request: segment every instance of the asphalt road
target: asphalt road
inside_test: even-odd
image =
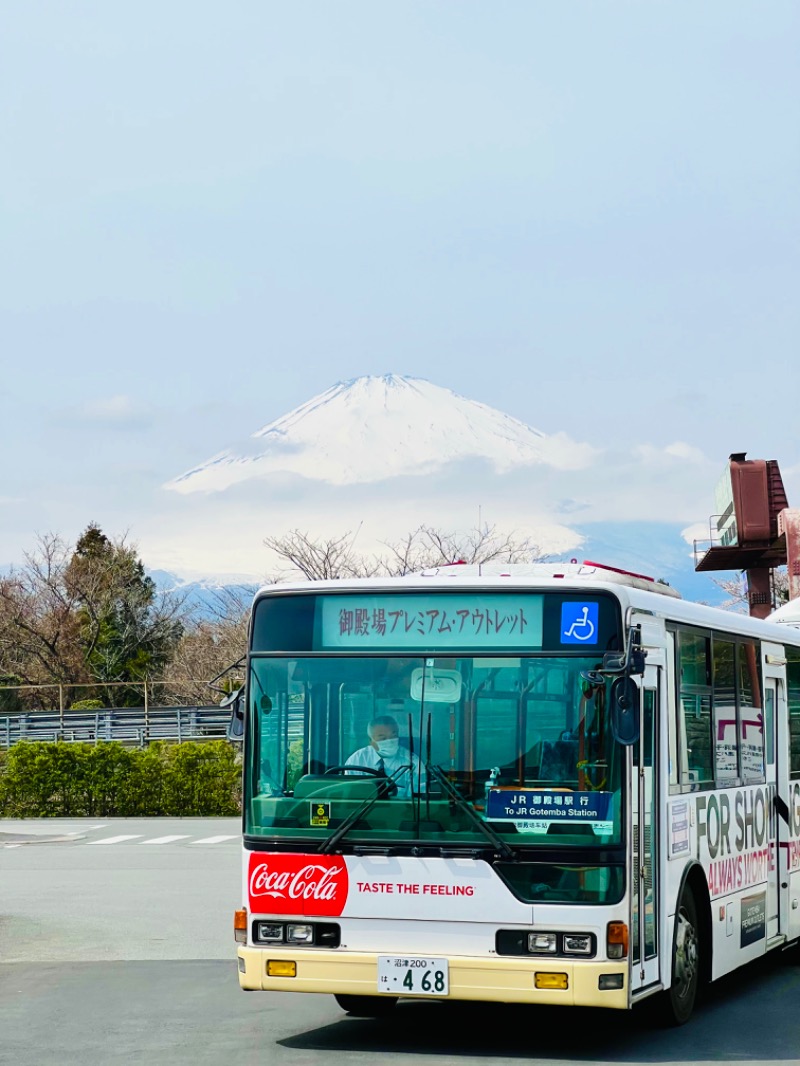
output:
[[[160,820],[145,821],[0,823],[0,1062],[5,1066],[101,1066],[118,1063],[287,1066],[372,1066],[373,1061],[411,1066],[454,1058],[465,1066],[523,1060],[533,1064],[590,1063],[749,1063],[800,1063],[800,967],[781,958],[766,960],[715,986],[688,1026],[673,1031],[652,1030],[643,1016],[598,1011],[417,1003],[402,1003],[391,1020],[378,1022],[345,1017],[331,997],[241,993],[237,983],[231,925],[239,880],[238,824],[231,820]],[[38,838],[36,844],[20,840],[25,834]]]

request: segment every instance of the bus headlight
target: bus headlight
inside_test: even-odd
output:
[[[257,940],[268,942],[283,941],[283,925],[280,923],[258,922],[257,925]]]
[[[547,932],[545,933],[533,933],[528,935],[528,948],[529,952],[537,954],[554,954],[557,950],[557,935],[554,933]]]
[[[593,952],[592,935],[578,934],[565,934],[563,940],[563,950],[565,954],[591,955]]]
[[[288,924],[286,928],[287,941],[293,943],[308,943],[313,941],[313,926],[309,924]]]

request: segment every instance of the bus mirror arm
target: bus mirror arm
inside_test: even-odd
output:
[[[624,654],[606,652],[603,657],[602,673],[629,677],[644,674],[645,660],[647,653],[641,646],[641,629],[639,625],[631,629],[627,648]]]

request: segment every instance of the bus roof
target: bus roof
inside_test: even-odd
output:
[[[400,577],[381,577],[311,580],[273,584],[259,589],[254,599],[270,594],[341,592],[348,590],[396,591],[425,589],[441,591],[458,586],[462,588],[495,590],[509,587],[563,591],[567,588],[610,592],[618,598],[624,608],[683,623],[785,644],[800,645],[800,629],[776,621],[756,619],[748,615],[681,599],[679,593],[665,583],[597,563],[582,563],[480,564],[454,564],[416,572]]]

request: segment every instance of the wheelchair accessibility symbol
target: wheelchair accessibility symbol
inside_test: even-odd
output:
[[[572,602],[562,604],[561,626],[561,644],[581,644],[596,643],[599,612],[599,603],[576,603]]]

